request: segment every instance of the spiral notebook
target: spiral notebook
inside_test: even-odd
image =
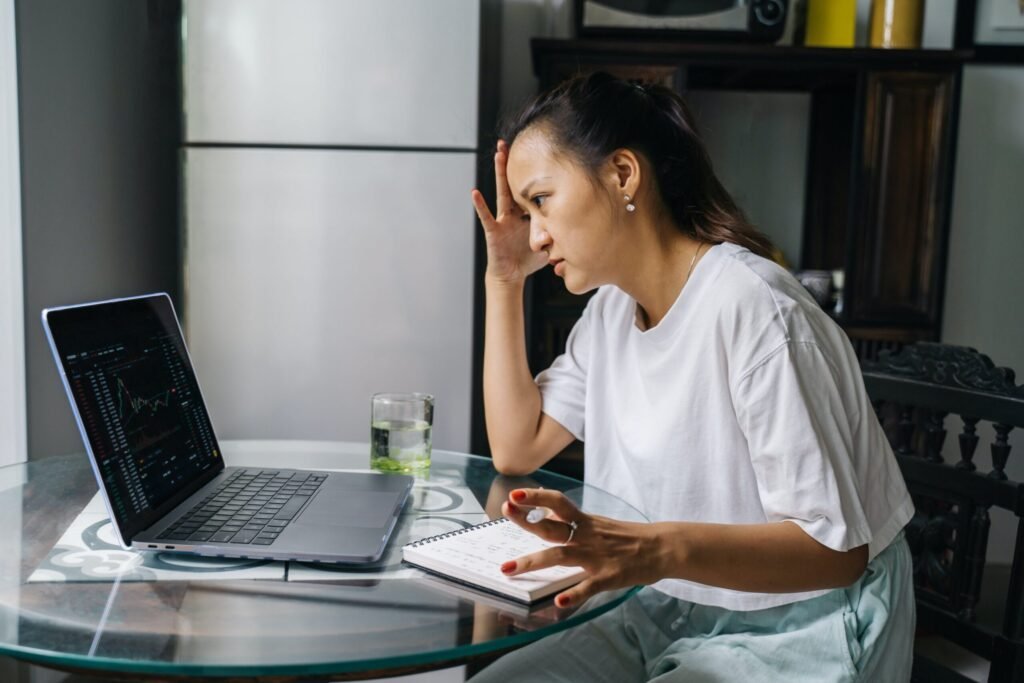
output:
[[[581,567],[550,567],[511,577],[501,574],[500,567],[504,562],[557,545],[545,541],[521,528],[506,518],[500,518],[463,529],[426,538],[403,547],[403,560],[407,563],[448,579],[500,595],[515,601],[528,604],[540,600],[580,581],[586,574]]]

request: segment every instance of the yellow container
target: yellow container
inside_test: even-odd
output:
[[[869,42],[871,47],[913,49],[921,47],[924,12],[924,0],[873,0],[871,7]]]
[[[853,0],[807,0],[805,45],[817,47],[853,47],[855,43],[857,1]]]

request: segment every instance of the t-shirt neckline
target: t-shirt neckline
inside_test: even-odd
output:
[[[716,271],[715,264],[727,248],[727,243],[719,243],[711,246],[697,262],[688,280],[684,285],[661,321],[655,326],[646,330],[639,329],[637,322],[639,317],[639,303],[633,300],[633,314],[628,321],[630,333],[646,341],[655,341],[671,336],[687,313],[693,306],[698,304],[706,289],[706,283],[713,278],[713,271]]]

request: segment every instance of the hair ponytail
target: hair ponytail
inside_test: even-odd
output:
[[[657,188],[676,226],[684,233],[698,240],[711,243],[729,242],[742,246],[763,257],[771,258],[774,249],[770,240],[754,228],[714,173],[709,155],[697,132],[693,117],[683,99],[674,91],[659,85],[635,85],[601,71],[569,80],[540,95],[502,126],[501,137],[511,144],[519,134],[533,125],[544,124],[549,130],[554,144],[594,173],[615,149],[628,148],[645,155],[654,169]]]

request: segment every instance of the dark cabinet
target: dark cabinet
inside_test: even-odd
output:
[[[833,314],[850,336],[862,358],[872,358],[881,350],[914,341],[938,339],[940,333],[960,81],[968,51],[839,49],[764,46],[684,44],[669,42],[535,39],[532,45],[535,70],[543,88],[577,74],[601,69],[634,81],[657,82],[680,90],[723,90],[809,93],[811,104],[809,123],[801,268],[844,271],[843,307]],[[586,302],[583,298],[570,296],[552,274],[544,270],[536,276],[528,294],[527,329],[531,365],[536,371],[546,367],[563,348],[565,338]]]
[[[850,323],[917,328],[937,334],[941,313],[946,228],[950,206],[949,177],[951,173],[952,135],[952,102],[956,79],[952,73],[897,72],[868,73],[864,98],[864,142],[860,161],[862,214],[857,216],[851,268]]]

